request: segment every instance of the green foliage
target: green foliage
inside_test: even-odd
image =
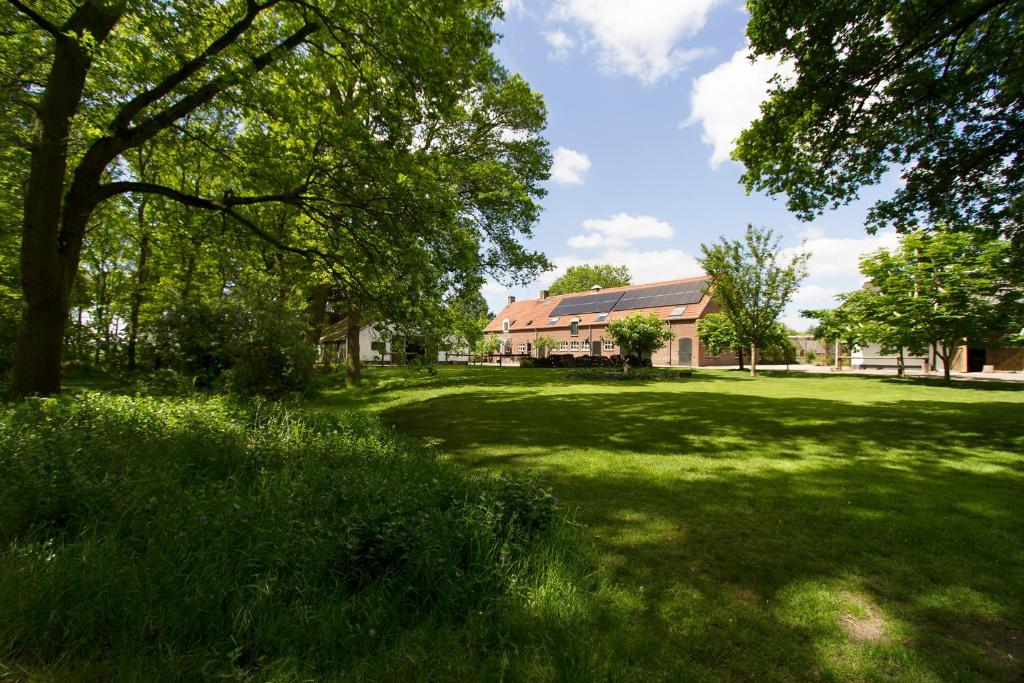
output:
[[[554,337],[547,335],[538,335],[533,342],[534,348],[543,355],[546,352],[560,348],[560,341]]]
[[[168,309],[163,317],[155,323],[151,344],[155,363],[193,378],[199,388],[228,388],[242,394],[274,397],[309,390],[313,378],[313,348],[302,340],[304,322],[275,300],[241,299],[223,299],[215,304],[186,300]]]
[[[595,284],[603,288],[627,286],[631,284],[631,278],[627,266],[618,266],[607,264],[587,265],[570,266],[564,274],[555,280],[549,288],[549,294],[553,296],[576,292],[589,291]]]
[[[608,324],[607,333],[627,356],[635,356],[641,359],[652,354],[674,338],[674,334],[667,324],[655,314],[645,314],[637,312],[629,316],[613,320]],[[628,372],[629,365],[628,361],[624,363],[624,370]]]
[[[568,380],[596,380],[633,381],[669,381],[686,379],[692,377],[693,371],[688,369],[641,367],[635,369],[628,373],[612,372],[597,367],[577,368],[569,370],[565,375]]]
[[[700,341],[710,355],[719,355],[729,351],[742,351],[742,344],[730,319],[722,313],[710,313],[697,321],[697,328]]]
[[[778,342],[780,335],[778,318],[807,273],[806,265],[810,255],[805,252],[797,253],[783,266],[780,256],[780,239],[769,229],[759,229],[749,224],[742,240],[727,240],[723,237],[719,243],[711,246],[701,244],[702,256],[698,261],[708,276],[708,284],[712,297],[734,329],[733,341],[740,345],[766,349]],[[756,374],[756,354],[751,359],[751,375]],[[780,336],[785,337],[784,328]]]
[[[895,165],[903,182],[891,197],[878,201],[868,215],[870,229],[895,225],[900,230],[945,223],[967,229],[1020,235],[1024,189],[1024,158],[1017,152],[1024,127],[1019,112],[1024,102],[1024,85],[1018,75],[1024,68],[1024,2],[928,2],[821,3],[814,0],[753,0],[747,4],[751,17],[746,30],[754,56],[781,60],[796,72],[793,81],[780,81],[762,108],[760,118],[740,135],[734,156],[745,165],[743,180],[748,189],[786,194],[789,208],[806,221],[827,208],[858,199],[862,186],[878,184]]]
[[[379,662],[396,641],[419,628],[454,629],[473,614],[489,614],[496,626],[495,604],[517,604],[518,591],[544,574],[558,544],[570,543],[555,498],[524,476],[468,477],[372,418],[356,413],[340,418],[292,412],[266,405],[237,406],[223,399],[176,401],[84,395],[73,398],[34,400],[0,411],[0,611],[0,658],[6,666],[53,667],[65,672],[90,671],[104,678],[135,677],[147,679],[184,675],[272,678],[280,667],[300,666],[304,678],[332,678],[365,660]]]

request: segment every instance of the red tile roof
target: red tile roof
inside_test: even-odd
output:
[[[646,309],[629,309],[608,313],[606,320],[598,321],[599,312],[560,316],[556,324],[548,325],[551,311],[566,297],[590,294],[590,290],[549,297],[545,299],[533,299],[517,301],[507,305],[485,328],[484,332],[503,332],[503,321],[507,318],[510,322],[510,331],[569,328],[571,320],[578,320],[581,326],[594,324],[603,325],[612,320],[630,315],[638,310],[657,314],[660,318],[668,320],[672,311],[677,306],[664,306]],[[601,289],[601,293],[638,290],[651,287],[705,280],[706,276],[693,277],[624,287]],[[682,315],[671,319],[692,320],[701,317],[711,298],[705,293],[698,303],[686,305]]]

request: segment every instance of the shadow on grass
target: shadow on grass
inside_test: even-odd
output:
[[[860,403],[825,398],[659,391],[642,386],[614,394],[546,394],[533,382],[516,381],[516,393],[490,389],[503,379],[498,372],[487,388],[472,389],[473,377],[453,378],[463,390],[385,408],[383,417],[411,433],[432,440],[470,467],[534,469],[597,535],[604,563],[632,598],[619,600],[599,627],[603,648],[657,677],[792,678],[914,678],[1014,680],[1023,675],[1024,556],[1021,552],[1024,432],[1020,401],[907,400],[902,402]],[[883,627],[877,640],[857,641],[841,625],[858,609],[874,613]],[[743,377],[729,373],[702,376],[705,381]],[[868,383],[908,381],[864,376]]]

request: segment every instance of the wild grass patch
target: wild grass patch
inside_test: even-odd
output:
[[[530,631],[523,623],[559,619],[557,608],[545,606],[551,594],[588,595],[587,552],[550,493],[525,476],[468,476],[369,416],[353,412],[339,417],[298,413],[266,404],[240,404],[224,399],[163,400],[84,394],[78,397],[29,401],[0,411],[0,662],[16,671],[87,677],[121,675],[167,678],[251,675],[261,678],[317,677],[364,670],[373,661],[398,671],[433,660],[439,640],[456,649],[462,667],[489,661],[485,643],[502,642],[508,629]],[[469,639],[465,630],[469,622],[486,625]]]

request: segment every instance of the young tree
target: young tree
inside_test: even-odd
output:
[[[534,339],[534,347],[537,351],[539,357],[545,357],[549,351],[557,349],[560,347],[560,341],[553,337],[548,335],[540,335]]]
[[[645,356],[653,354],[676,336],[666,323],[655,314],[644,314],[637,312],[627,317],[613,320],[608,324],[607,331],[609,335],[622,350],[624,359],[623,372],[629,373],[629,357],[634,356],[642,361]]]
[[[858,199],[862,186],[878,184],[895,165],[904,181],[891,197],[877,201],[868,216],[870,230],[893,225],[902,231],[945,223],[962,229],[1021,237],[1024,184],[1024,155],[1019,154],[1023,132],[1024,83],[1018,76],[1024,69],[1024,4],[1016,0],[968,0],[957,2],[822,3],[816,0],[751,0],[747,6],[751,17],[746,29],[753,57],[780,59],[796,73],[792,81],[778,80],[758,119],[740,135],[734,155],[746,167],[742,179],[748,189],[786,195],[789,208],[806,221],[829,208]]]
[[[738,337],[735,328],[728,317],[721,313],[711,313],[698,320],[697,325],[698,335],[700,342],[710,355],[719,355],[728,351],[735,351],[740,369],[744,369],[744,357],[743,344]]]
[[[555,280],[549,288],[550,295],[560,295],[575,292],[582,292],[590,290],[595,285],[605,288],[627,286],[631,284],[631,278],[627,267],[607,264],[600,264],[596,265],[579,265],[569,267],[564,274]]]
[[[806,275],[806,263],[810,255],[798,252],[786,265],[780,265],[780,241],[770,229],[758,229],[749,224],[742,240],[727,240],[723,238],[715,246],[702,245],[702,255],[698,261],[708,276],[708,285],[712,298],[719,306],[723,315],[732,323],[738,342],[750,348],[750,374],[756,377],[757,365],[757,350],[768,345],[779,316]]]
[[[988,342],[993,335],[1005,333],[1018,313],[1022,289],[1008,265],[1012,258],[1009,241],[993,240],[976,233],[952,232],[941,228],[930,232],[918,231],[904,236],[895,252],[878,252],[862,260],[861,271],[878,291],[893,302],[892,315],[885,322],[897,329],[896,340],[921,350],[930,344],[943,362],[946,382],[950,380],[950,367],[955,351],[968,340]]]

